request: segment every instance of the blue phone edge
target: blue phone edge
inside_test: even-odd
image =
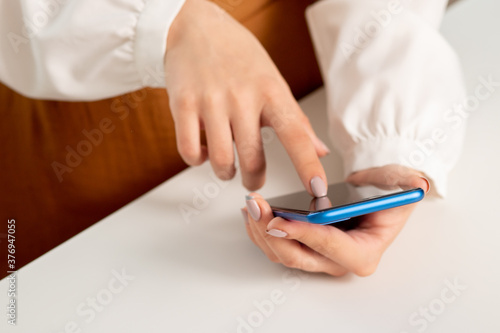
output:
[[[417,202],[423,199],[425,194],[423,190],[419,188],[411,190],[389,195],[363,201],[352,204],[339,207],[334,209],[321,211],[307,214],[301,214],[301,213],[272,208],[274,216],[282,217],[288,220],[293,220],[307,222],[315,224],[330,224],[346,220],[358,216],[369,214],[378,211],[397,207]]]

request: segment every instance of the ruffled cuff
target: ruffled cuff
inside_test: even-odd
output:
[[[402,138],[379,138],[373,140],[360,142],[356,144],[342,153],[345,177],[354,172],[370,168],[384,166],[390,164],[397,164],[423,172],[431,183],[431,190],[430,195],[434,195],[442,197],[446,196],[447,182],[448,173],[450,168],[449,162],[440,158],[435,151],[435,143],[428,142],[424,144],[416,142],[414,140]]]
[[[459,61],[455,53],[438,31],[439,18],[446,4],[442,0],[414,2],[405,7],[398,1],[389,2],[373,0],[325,0],[308,7],[307,18],[326,88],[331,138],[334,146],[343,158],[346,176],[354,171],[391,164],[403,165],[423,172],[433,183],[433,193],[445,196],[447,176],[460,154],[465,126],[457,126],[463,122],[459,112],[464,105],[465,94]]]
[[[170,26],[184,3],[184,0],[147,0],[138,20],[136,31],[135,48],[135,62],[139,76],[144,86],[153,87],[165,87],[164,72],[164,57],[166,49],[167,37]]]

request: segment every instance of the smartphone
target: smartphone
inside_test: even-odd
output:
[[[304,191],[273,198],[267,200],[271,207],[274,215],[290,220],[302,221],[317,224],[330,224],[347,220],[354,217],[369,214],[378,211],[392,208],[417,202],[423,199],[424,195],[424,191],[419,188],[403,189],[399,187],[391,188],[382,188],[374,186],[356,186],[346,183],[329,184],[327,196],[316,198],[312,198],[308,192]]]

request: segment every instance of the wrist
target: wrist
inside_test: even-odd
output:
[[[182,29],[183,19],[186,15],[186,11],[187,11],[191,10],[189,8],[191,0],[186,0],[181,9],[175,18],[170,25],[167,37],[167,43],[166,47],[167,51],[176,43],[179,34]]]
[[[201,21],[203,17],[210,14],[207,10],[209,10],[216,5],[209,1],[205,0],[185,0],[184,4],[170,26],[167,38],[167,51],[175,46],[183,33],[185,33],[187,28],[191,26],[195,25]]]

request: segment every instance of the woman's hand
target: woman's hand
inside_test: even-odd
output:
[[[289,267],[311,272],[322,272],[335,276],[339,276],[352,272],[360,276],[367,276],[373,273],[376,269],[383,253],[399,233],[416,205],[412,204],[369,214],[361,217],[358,225],[355,229],[344,231],[332,226],[285,220],[279,217],[273,218],[272,211],[266,201],[256,193],[247,199],[247,207],[243,212],[247,222],[246,226],[247,232],[251,239],[268,257],[272,261]],[[429,189],[429,183],[420,172],[397,165],[390,165],[382,167],[369,169],[357,172],[348,177],[347,181],[356,185],[373,185],[389,188],[393,187],[411,188],[420,187],[427,193]]]
[[[168,37],[165,60],[166,86],[169,95],[172,114],[175,122],[178,149],[185,162],[191,165],[199,165],[208,158],[217,176],[222,179],[231,179],[235,173],[233,145],[233,138],[236,145],[244,186],[251,190],[259,189],[265,182],[265,162],[260,130],[261,126],[271,126],[286,149],[306,189],[318,197],[325,193],[315,193],[310,181],[316,176],[326,184],[326,176],[318,157],[328,154],[328,148],[317,138],[306,117],[295,100],[287,84],[264,49],[251,33],[216,5],[205,0],[187,0],[171,27]],[[205,129],[208,147],[203,146],[200,142],[200,129]]]

